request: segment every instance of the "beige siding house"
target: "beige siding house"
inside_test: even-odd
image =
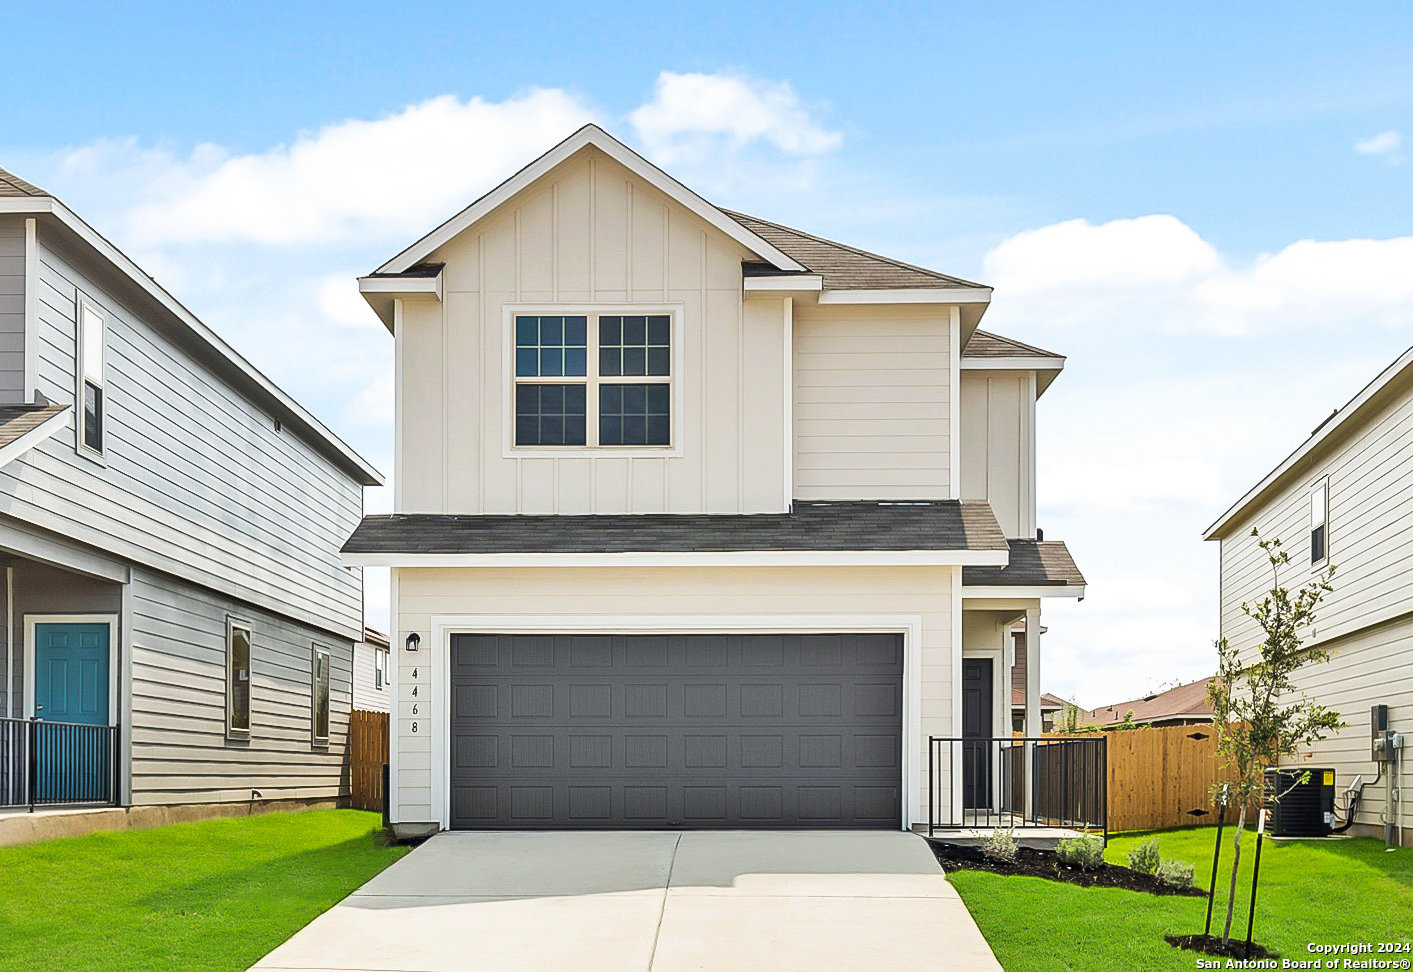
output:
[[[395,514],[366,517],[344,548],[344,563],[392,568],[392,820],[404,834],[456,828],[808,826],[910,827],[928,822],[929,797],[949,809],[964,802],[955,767],[929,760],[928,737],[986,736],[1010,735],[1009,626],[1021,618],[1037,633],[1044,598],[1083,596],[1083,581],[1062,543],[1040,541],[1034,516],[1034,402],[1063,367],[1062,357],[978,330],[990,289],[715,207],[595,127],[586,127],[359,282],[396,341]],[[1040,726],[1039,633],[1031,639],[1027,715]],[[980,690],[963,706],[963,672]]]
[[[1338,711],[1347,725],[1301,757],[1309,765],[1335,768],[1340,794],[1359,776],[1365,783],[1355,830],[1381,833],[1388,822],[1401,829],[1406,841],[1410,822],[1403,807],[1389,801],[1390,791],[1409,784],[1408,771],[1374,761],[1371,740],[1371,707],[1388,705],[1388,728],[1403,734],[1413,733],[1413,502],[1413,350],[1409,350],[1320,426],[1303,444],[1210,527],[1205,536],[1221,543],[1221,625],[1223,636],[1244,650],[1253,650],[1259,640],[1259,629],[1241,612],[1240,603],[1257,599],[1271,586],[1270,568],[1249,534],[1256,527],[1264,537],[1279,537],[1292,558],[1281,581],[1289,587],[1299,586],[1331,563],[1337,567],[1333,588],[1304,639],[1331,652],[1331,660],[1298,673],[1301,692]]]

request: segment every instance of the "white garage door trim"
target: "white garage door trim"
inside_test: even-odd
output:
[[[417,681],[432,688],[429,693],[437,702],[438,713],[430,721],[437,727],[430,742],[430,757],[433,769],[433,806],[440,807],[440,828],[450,830],[451,768],[449,754],[451,719],[450,651],[452,634],[573,634],[630,633],[693,634],[718,633],[759,634],[820,632],[839,633],[896,633],[903,637],[902,790],[902,817],[899,829],[910,830],[926,774],[915,766],[921,730],[921,667],[917,655],[921,643],[922,617],[918,615],[580,615],[568,616],[479,615],[431,617],[431,642],[436,648],[417,660],[428,672]]]

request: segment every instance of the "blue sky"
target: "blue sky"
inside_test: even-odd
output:
[[[352,294],[352,275],[368,270],[585,120],[597,120],[714,201],[998,287],[985,326],[1070,355],[1067,371],[1041,402],[1041,524],[1068,541],[1092,581],[1087,602],[1049,611],[1045,689],[1098,705],[1208,672],[1215,626],[1215,554],[1199,530],[1413,339],[1413,20],[1413,5],[1270,4],[860,5],[514,6],[391,10],[384,4],[247,3],[236,7],[49,3],[26,11],[27,45],[12,45],[0,66],[0,164],[59,194],[375,462],[390,467],[390,343]],[[385,613],[385,598],[370,590],[370,615]]]

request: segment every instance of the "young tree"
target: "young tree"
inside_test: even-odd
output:
[[[1272,576],[1272,589],[1255,604],[1242,603],[1241,610],[1259,626],[1263,636],[1256,655],[1244,661],[1224,637],[1215,643],[1219,656],[1219,671],[1208,687],[1208,700],[1214,713],[1218,754],[1232,774],[1230,796],[1238,802],[1238,816],[1233,839],[1234,849],[1223,943],[1230,943],[1242,838],[1248,805],[1265,791],[1265,770],[1343,725],[1338,713],[1293,693],[1292,675],[1302,666],[1328,661],[1328,652],[1320,648],[1305,648],[1299,633],[1315,619],[1315,609],[1331,590],[1335,567],[1331,565],[1294,593],[1280,583],[1280,571],[1291,561],[1278,539],[1265,540],[1254,528],[1251,534],[1267,558]],[[1221,789],[1214,788],[1214,801]],[[1271,794],[1277,800],[1284,794]]]

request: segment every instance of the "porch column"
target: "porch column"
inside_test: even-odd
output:
[[[1043,730],[1040,703],[1040,611],[1038,605],[1027,609],[1025,619],[1026,655],[1025,715],[1025,736],[1030,737],[1039,737]],[[1025,788],[1027,813],[1033,820],[1038,810],[1035,791],[1035,743],[1028,743],[1023,746],[1025,753]]]

